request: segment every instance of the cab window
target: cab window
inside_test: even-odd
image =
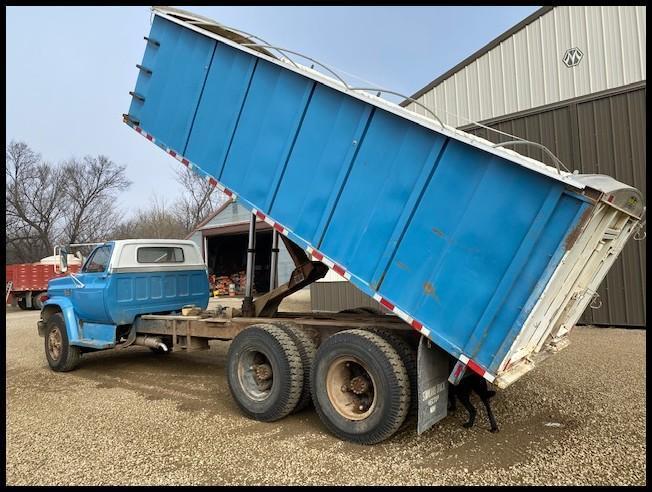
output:
[[[140,247],[137,251],[137,263],[182,263],[184,260],[183,249],[180,247],[164,247],[159,246],[155,247]]]
[[[111,247],[108,245],[98,247],[91,255],[84,266],[82,272],[84,273],[105,272],[108,266],[110,260],[111,254]]]

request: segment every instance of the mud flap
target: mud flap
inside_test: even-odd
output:
[[[429,340],[422,336],[419,343],[417,359],[418,403],[418,412],[417,433],[421,434],[447,416],[448,390],[448,362],[449,358],[448,354],[437,347]]]

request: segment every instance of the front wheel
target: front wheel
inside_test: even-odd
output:
[[[45,352],[48,363],[51,369],[57,372],[65,372],[73,370],[79,363],[81,356],[81,351],[79,347],[69,345],[69,342],[64,319],[61,313],[55,313],[47,321],[45,337]]]
[[[314,405],[321,420],[328,430],[339,438],[361,444],[375,444],[388,438],[398,430],[406,419],[410,403],[410,382],[405,366],[396,350],[379,335],[363,330],[346,330],[329,337],[318,349],[311,375],[311,386]]]

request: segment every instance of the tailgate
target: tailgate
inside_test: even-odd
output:
[[[612,194],[603,194],[595,207],[588,209],[591,213],[586,218],[573,245],[564,254],[562,259],[527,319],[520,333],[502,362],[496,375],[495,384],[502,388],[507,386],[534,367],[536,363],[568,345],[568,334],[590,303],[597,298],[597,289],[627,241],[637,228],[640,219],[614,201]],[[640,193],[632,188],[631,195],[640,200]]]

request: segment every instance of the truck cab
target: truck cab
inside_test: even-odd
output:
[[[85,351],[112,348],[124,337],[128,336],[135,321],[140,315],[179,312],[183,306],[193,305],[205,310],[208,304],[209,292],[207,270],[196,245],[192,241],[157,239],[113,240],[99,244],[94,248],[79,271],[48,282],[47,299],[44,303],[38,325],[39,335],[45,337],[46,355],[52,368],[65,371],[71,361]],[[62,272],[66,270],[66,250],[62,248],[61,261]]]

